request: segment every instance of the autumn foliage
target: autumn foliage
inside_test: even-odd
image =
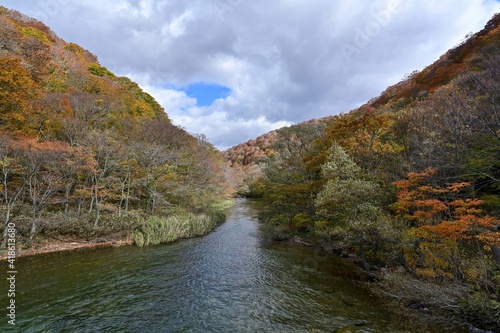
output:
[[[413,235],[419,235],[423,238],[434,238],[437,242],[440,238],[443,244],[451,242],[458,248],[463,248],[467,244],[478,242],[489,249],[500,244],[500,233],[497,229],[500,225],[500,219],[486,215],[481,207],[485,201],[472,197],[473,193],[470,182],[461,182],[449,184],[443,187],[429,185],[431,178],[437,174],[437,169],[430,168],[420,173],[409,173],[407,179],[395,182],[398,189],[397,200],[393,207],[398,217],[410,222]]]
[[[415,72],[364,105],[348,113],[317,120],[314,126],[306,122],[278,130],[263,146],[260,138],[232,148],[225,153],[232,165],[249,171],[252,165],[259,165],[261,179],[248,188],[251,195],[259,195],[267,205],[262,217],[273,229],[273,237],[278,239],[304,237],[331,248],[356,252],[369,276],[374,277],[373,267],[385,267],[388,271],[400,267],[413,278],[467,286],[468,294],[463,294],[461,300],[443,304],[441,310],[457,309],[468,322],[492,331],[500,330],[498,310],[500,290],[500,158],[500,98],[500,15],[496,14],[482,31],[469,36],[459,45],[445,54],[437,61],[420,72]]]
[[[96,56],[75,44],[63,41],[42,23],[17,12],[0,7],[0,189],[2,227],[15,220],[18,227],[19,244],[30,245],[39,238],[58,237],[90,238],[115,234],[124,238],[134,230],[145,227],[149,216],[192,215],[212,213],[213,206],[228,194],[225,165],[221,155],[202,135],[196,137],[173,125],[161,106],[135,83],[125,77],[118,77],[100,64]]]

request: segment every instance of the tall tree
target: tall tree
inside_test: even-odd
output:
[[[379,187],[375,182],[365,179],[362,170],[339,144],[333,144],[329,151],[326,162],[322,165],[322,172],[327,181],[324,187],[318,195],[315,202],[320,220],[316,224],[316,231],[321,234],[339,238],[351,246],[356,246],[360,252],[364,267],[370,278],[374,278],[366,256],[367,251],[377,252],[382,248],[382,244],[395,241],[394,229],[390,223],[391,219],[380,206]]]
[[[0,136],[0,178],[2,187],[1,196],[1,206],[3,213],[4,229],[2,237],[1,248],[5,248],[7,237],[7,227],[14,217],[14,213],[22,201],[22,196],[24,193],[24,183],[18,177],[21,172],[21,167],[18,152],[14,146],[15,144],[11,139],[5,136]]]

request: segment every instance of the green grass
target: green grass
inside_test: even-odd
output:
[[[188,213],[179,213],[166,217],[159,217],[155,216],[149,217],[141,221],[140,226],[132,232],[132,237],[136,245],[141,247],[145,246],[154,245],[171,242],[183,238],[187,238],[201,236],[208,233],[225,220],[225,215],[221,212],[216,212],[212,213],[196,214]]]

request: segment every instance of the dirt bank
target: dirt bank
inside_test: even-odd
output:
[[[134,241],[116,237],[104,237],[91,240],[63,239],[38,240],[33,242],[31,247],[18,249],[16,253],[16,258],[35,255],[39,254],[56,252],[77,250],[78,249],[87,249],[117,246],[132,245]],[[7,259],[8,252],[4,250],[0,252],[0,261]]]

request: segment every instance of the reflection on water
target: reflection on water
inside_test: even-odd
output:
[[[335,332],[421,332],[422,328],[410,327],[383,309],[377,301],[354,282],[345,278],[345,271],[353,269],[336,257],[325,255],[313,249],[277,243],[266,243],[260,239],[255,216],[259,212],[252,201],[240,200],[228,213],[228,221],[206,237],[179,241],[173,244],[144,248],[130,247],[45,255],[18,259],[17,325],[15,331],[22,332]],[[0,322],[0,332],[8,330],[7,319]],[[2,291],[1,304],[6,306],[6,296]]]

